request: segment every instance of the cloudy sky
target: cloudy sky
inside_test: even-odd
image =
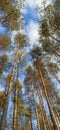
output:
[[[43,0],[25,0],[25,7],[23,15],[25,24],[25,26],[24,30],[27,35],[28,35],[30,42],[29,42],[32,49],[33,44],[34,45],[38,45],[39,43],[38,42],[39,36],[38,31],[39,27],[38,20],[38,14],[36,8],[37,6],[41,7]],[[51,1],[49,0],[45,1],[47,2],[47,4]]]

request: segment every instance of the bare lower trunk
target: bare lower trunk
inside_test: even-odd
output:
[[[28,94],[28,98],[30,111],[30,130],[33,130],[32,121],[32,111],[30,105],[31,99],[30,101],[29,91]]]
[[[16,82],[14,87],[15,87],[14,91],[15,89],[14,96],[14,110],[13,123],[13,130],[17,130],[18,129],[19,130],[20,129],[19,125],[19,121],[18,108],[17,103],[18,105],[18,92],[19,90],[17,82],[18,81],[19,71],[19,65],[21,64],[18,64],[17,69]]]
[[[30,130],[33,130],[32,123],[32,116],[31,107],[30,109]]]
[[[53,110],[50,102],[46,88],[45,82],[41,71],[40,67],[38,63],[40,61],[37,61],[37,68],[39,72],[40,76],[43,86],[44,91],[47,101],[49,108],[51,117],[54,127],[55,130],[60,130],[57,123]]]
[[[47,116],[46,113],[45,107],[43,102],[41,90],[40,90],[38,78],[36,72],[35,73],[36,84],[38,95],[40,101],[41,113],[44,124],[46,130],[47,127],[47,130],[51,130],[50,124]]]
[[[14,77],[14,72],[16,65],[16,60],[18,53],[18,51],[16,51],[16,53],[14,61],[14,65],[12,69],[10,82],[8,87],[8,91],[6,99],[5,106],[3,112],[3,114],[1,122],[1,130],[4,130],[6,126],[6,120],[8,108],[8,104],[10,96],[12,85]]]
[[[17,97],[18,91],[18,87],[19,86],[15,85],[15,89],[14,102],[14,118],[13,116],[14,120],[13,125],[13,130],[17,130]]]
[[[58,118],[58,119],[60,123],[60,117],[58,112],[55,106],[54,109]],[[56,104],[56,99],[55,95],[52,95],[52,96],[55,101]]]
[[[34,90],[33,88],[32,94],[34,98],[34,103],[36,115],[37,122],[38,130],[42,130],[40,128],[39,116],[37,107],[34,94]]]

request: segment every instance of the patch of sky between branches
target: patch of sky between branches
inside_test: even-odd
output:
[[[0,35],[3,34],[7,33],[6,32],[6,29],[0,22]]]
[[[38,17],[37,12],[35,8],[31,8],[30,6],[27,6],[24,11],[23,15],[25,22],[25,26],[27,26],[29,24],[30,20],[35,21],[33,22],[38,22]]]

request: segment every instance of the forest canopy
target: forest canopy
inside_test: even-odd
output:
[[[32,6],[34,3],[34,0],[32,0],[32,2],[29,6],[29,4],[28,0],[0,0],[0,25],[1,29],[0,34],[0,130],[60,130],[60,4],[59,0],[55,0],[48,3],[48,5],[46,1],[42,1],[42,3],[39,7],[39,5],[34,8],[34,5]],[[36,31],[38,36],[38,41],[33,38],[37,37],[36,36]],[[30,43],[33,39],[35,43]]]

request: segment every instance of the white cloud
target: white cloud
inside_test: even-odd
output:
[[[26,30],[27,35],[29,38],[30,42],[29,42],[32,47],[35,43],[35,45],[38,44],[39,35],[38,32],[39,27],[38,23],[35,23],[35,22],[31,20],[29,23],[29,25],[27,25]]]
[[[14,38],[17,34],[19,32],[15,31],[12,31],[11,38],[11,42],[14,43]]]
[[[35,7],[37,4],[37,6],[41,6],[41,5],[44,0],[25,0],[25,5],[27,5],[31,7]],[[47,4],[49,4],[51,0],[46,0]]]
[[[34,1],[32,0],[25,0],[25,5],[27,5],[31,7],[34,6]]]

